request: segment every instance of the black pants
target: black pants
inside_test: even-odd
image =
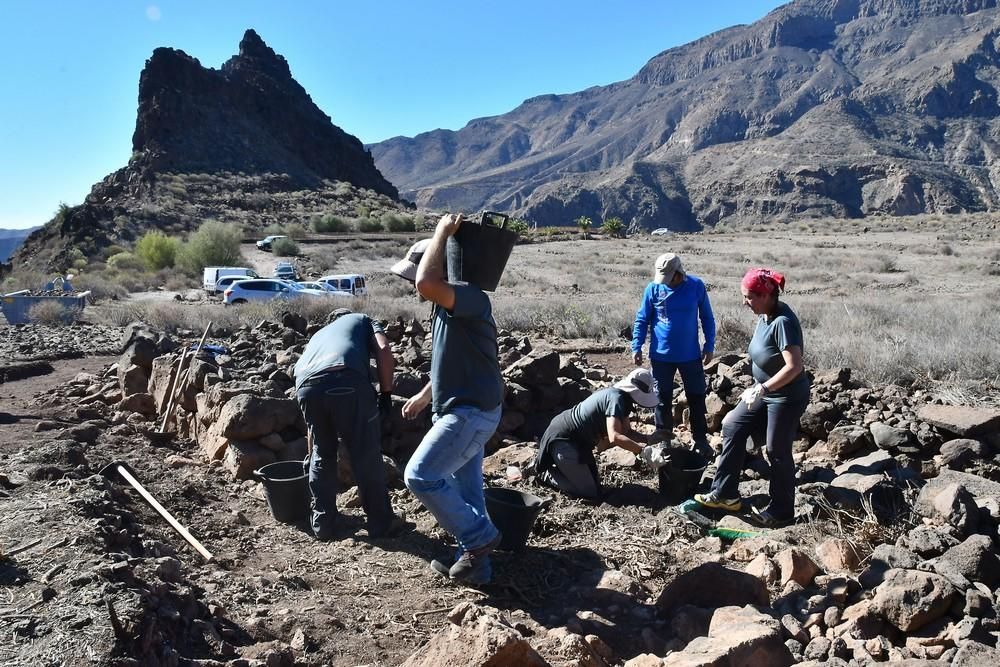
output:
[[[298,402],[310,431],[312,446],[309,471],[309,486],[312,499],[311,526],[317,537],[326,538],[332,535],[337,514],[336,497],[338,490],[338,446],[342,443],[349,454],[352,472],[357,483],[362,505],[368,520],[369,534],[384,532],[393,516],[386,488],[381,452],[380,416],[374,391],[367,378],[349,368],[320,374],[308,379],[297,393]]]
[[[751,435],[766,428],[766,450],[770,465],[770,503],[768,509],[778,519],[790,519],[794,517],[794,501],[795,467],[792,458],[792,445],[798,432],[800,418],[808,403],[808,399],[794,403],[771,403],[763,401],[753,410],[748,409],[743,401],[724,418],[722,427],[723,445],[712,489],[724,498],[739,498],[738,484],[746,456],[746,442]]]

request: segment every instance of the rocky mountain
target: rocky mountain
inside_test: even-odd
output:
[[[732,27],[654,56],[632,79],[571,94],[536,96],[504,115],[473,120],[459,131],[436,130],[412,138],[398,137],[370,146],[378,166],[409,198],[426,207],[471,210],[490,208],[510,211],[541,224],[567,224],[580,214],[598,218],[617,215],[639,227],[699,228],[706,225],[819,216],[850,217],[981,211],[1000,208],[1000,123],[996,89],[1000,83],[1000,11],[995,0],[795,0],[750,25]]]
[[[64,208],[44,228],[33,234],[11,261],[17,263],[63,265],[73,252],[90,258],[105,248],[119,244],[126,246],[152,227],[180,233],[194,228],[207,217],[255,228],[271,223],[307,222],[310,215],[329,211],[332,201],[345,196],[345,182],[354,191],[400,206],[397,189],[381,175],[361,141],[334,125],[292,76],[287,61],[268,47],[255,31],[247,30],[239,46],[239,52],[217,70],[203,67],[198,60],[177,49],[157,48],[146,62],[139,81],[138,113],[133,138],[133,153],[127,165],[98,182],[80,207]]]
[[[0,229],[0,262],[3,262],[20,246],[30,233],[37,229],[37,227],[23,229]]]

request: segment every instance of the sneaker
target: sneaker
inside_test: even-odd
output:
[[[484,545],[464,552],[449,569],[449,578],[462,580],[471,583],[481,584],[488,583],[491,577],[491,571],[489,555],[498,547],[502,539],[502,534],[498,531],[496,537]]]
[[[441,576],[447,578],[449,577],[450,570],[450,566],[439,560],[433,559],[429,564],[432,571]]]
[[[794,522],[794,517],[784,519],[773,514],[769,508],[761,509],[752,506],[751,515],[752,521],[759,526],[767,528],[778,528],[787,526]]]
[[[726,511],[737,512],[742,508],[741,498],[729,499],[723,498],[717,494],[714,490],[704,494],[695,494],[694,500],[703,506],[714,509],[721,509]]]
[[[701,441],[692,443],[691,450],[696,453],[704,457],[708,462],[714,461],[716,454],[715,452],[707,442]]]

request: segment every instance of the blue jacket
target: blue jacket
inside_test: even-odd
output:
[[[644,291],[642,302],[637,310],[631,343],[633,354],[640,352],[647,336],[647,330],[651,329],[649,355],[650,361],[673,362],[685,362],[700,359],[704,352],[714,352],[716,329],[714,316],[704,283],[697,277],[686,273],[684,280],[675,288],[651,281]],[[699,346],[698,319],[705,339],[704,347]]]

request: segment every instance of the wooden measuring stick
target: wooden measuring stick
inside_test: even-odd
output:
[[[182,350],[177,369],[173,376],[167,392],[168,401],[164,414],[157,432],[164,433],[167,425],[168,417],[172,409],[174,398],[174,394],[179,378],[184,370],[184,366],[189,350],[186,348]]]
[[[122,465],[116,465],[115,470],[134,488],[138,491],[151,507],[159,513],[207,562],[213,560],[213,555],[148,492],[143,487]]]

